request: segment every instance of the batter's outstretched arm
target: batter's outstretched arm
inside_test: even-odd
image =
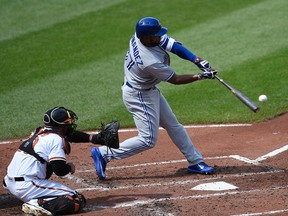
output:
[[[199,57],[198,57],[189,50],[183,46],[183,45],[178,42],[174,42],[172,47],[171,52],[175,54],[181,58],[184,59],[188,60],[194,63],[198,68],[204,72],[208,72],[217,71],[211,67],[208,61]]]
[[[175,72],[173,75],[167,82],[177,85],[186,84],[194,82],[198,80],[210,79],[214,79],[217,73],[217,71],[211,71],[207,72],[203,72],[199,74],[185,74],[177,75]]]
[[[199,80],[199,76],[196,74],[184,74],[178,75],[174,73],[174,74],[167,82],[177,85],[192,83],[193,82]]]

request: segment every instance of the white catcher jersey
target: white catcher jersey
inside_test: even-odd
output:
[[[7,175],[11,177],[25,176],[34,179],[45,179],[46,175],[46,163],[43,164],[33,156],[18,149],[7,169]],[[34,146],[34,151],[42,157],[45,161],[62,160],[66,161],[66,157],[64,149],[65,142],[63,138],[57,134],[48,132],[43,134],[38,135],[33,144]]]
[[[175,41],[174,39],[167,36],[167,33],[161,37],[161,42],[159,46],[151,47],[147,47],[142,44],[135,34],[131,38],[129,45],[129,49],[127,52],[124,63],[124,83],[128,82],[134,88],[139,90],[143,90],[148,89],[153,87],[162,81],[167,81],[172,77],[175,72],[173,70],[170,66],[170,55],[165,51],[170,51]]]

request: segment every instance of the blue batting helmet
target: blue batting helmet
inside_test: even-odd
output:
[[[136,34],[138,38],[142,38],[144,36],[161,36],[167,33],[167,28],[161,26],[161,25],[158,19],[151,17],[146,17],[139,20],[136,25]]]

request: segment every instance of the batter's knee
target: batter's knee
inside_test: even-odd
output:
[[[152,148],[156,145],[157,141],[157,137],[146,137],[145,140],[145,144],[146,144],[148,148]]]
[[[57,197],[54,199],[38,199],[38,204],[42,207],[53,213],[55,215],[59,215],[72,214],[80,212],[85,206],[86,205],[86,201],[85,197],[81,194],[76,193],[78,194],[72,195],[74,196],[66,195]]]

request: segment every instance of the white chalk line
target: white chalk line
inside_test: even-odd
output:
[[[252,216],[263,215],[267,215],[276,214],[288,212],[288,209],[285,209],[281,210],[277,210],[264,212],[260,212],[254,213],[245,214],[231,215],[234,216]]]
[[[237,155],[230,155],[229,157],[242,161],[248,163],[256,165],[257,165],[261,164],[259,163],[265,160],[275,156],[283,152],[288,150],[288,144],[280,148],[266,154],[257,158],[254,160],[252,160],[248,158]]]
[[[127,207],[131,207],[145,205],[157,202],[161,202],[166,201],[164,202],[171,201],[183,200],[194,199],[205,199],[213,197],[225,196],[232,195],[238,195],[250,193],[254,193],[263,192],[263,189],[256,189],[252,190],[234,191],[228,192],[216,193],[199,195],[185,196],[169,197],[156,199],[144,200],[140,200],[118,204],[111,206],[88,206],[84,209],[86,209],[89,211],[111,208],[111,209]],[[285,186],[281,187],[276,187],[266,188],[266,190],[276,190],[287,189],[288,187],[288,186]]]
[[[147,184],[132,185],[124,186],[117,186],[113,185],[113,187],[108,187],[103,184],[99,184],[99,183],[95,186],[91,184],[89,187],[76,189],[78,192],[89,191],[95,191],[93,190],[100,191],[108,191],[121,190],[133,188],[145,188],[150,187],[148,188],[162,186],[160,187],[167,186],[176,186],[190,184],[200,182],[212,181],[220,179],[228,179],[233,178],[250,176],[259,175],[263,175],[277,173],[282,173],[286,171],[282,170],[274,170],[272,171],[260,172],[246,173],[234,174],[222,176],[212,177],[201,179],[196,179],[177,181],[171,181],[155,183]],[[69,178],[70,175],[66,177]]]
[[[251,124],[211,124],[207,125],[187,125],[183,127],[188,129],[192,128],[211,128],[228,127],[248,127],[253,125]],[[121,133],[132,132],[137,132],[137,130],[136,128],[133,128],[129,129],[121,129],[117,132]],[[0,145],[3,144],[11,144],[16,142],[20,142],[24,140],[22,139],[18,139],[20,140],[6,141],[0,141]],[[99,131],[85,131],[91,134],[99,133]],[[164,128],[160,127],[159,130],[164,130]]]
[[[288,144],[284,146],[271,152],[256,159],[257,162],[260,162],[272,157],[277,155],[278,154],[283,152],[287,150],[288,150]]]

